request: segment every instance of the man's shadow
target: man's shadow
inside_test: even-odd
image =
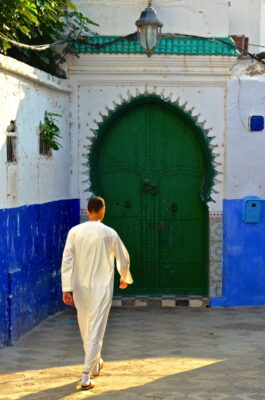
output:
[[[59,400],[64,398],[75,393],[77,393],[78,389],[76,388],[78,384],[78,381],[69,384],[43,390],[20,397],[19,400]]]

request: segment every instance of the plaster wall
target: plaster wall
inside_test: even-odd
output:
[[[210,305],[213,307],[225,307],[265,305],[265,256],[264,249],[265,241],[264,236],[265,222],[264,209],[265,203],[263,199],[262,204],[263,211],[261,221],[256,224],[252,224],[244,223],[242,216],[244,208],[244,199],[232,199],[230,200],[224,200],[223,215],[223,268],[222,297],[211,298]]]
[[[227,12],[227,0],[155,0],[151,3],[157,12],[157,17],[164,24],[163,28],[163,32],[204,35],[209,36],[227,36],[229,23]],[[95,29],[99,34],[116,35],[125,35],[136,31],[135,21],[140,17],[141,11],[146,8],[148,2],[141,0],[75,0],[74,2],[83,13],[94,21],[100,24],[100,27]]]
[[[218,307],[265,305],[264,284],[265,268],[264,245],[264,225],[265,221],[264,206],[265,189],[264,184],[264,174],[265,164],[264,160],[265,142],[264,138],[265,130],[257,132],[251,132],[249,128],[249,116],[254,115],[261,115],[265,118],[264,103],[265,78],[259,75],[261,67],[250,64],[245,69],[244,64],[234,70],[240,75],[230,77],[228,87],[227,118],[226,164],[225,197],[223,208],[223,274],[222,285],[223,289],[222,296],[211,299],[211,306]],[[262,200],[262,215],[259,223],[244,223],[244,200],[245,196],[259,196]]]
[[[230,178],[226,180],[225,195],[225,199],[239,199],[249,195],[255,195],[264,198],[265,194],[264,172],[265,168],[265,160],[264,156],[265,150],[265,131],[255,132],[251,132],[249,128],[249,117],[252,115],[262,115],[265,119],[265,99],[264,95],[265,91],[265,77],[260,76],[238,76],[230,78],[228,87],[227,122],[227,135],[226,154],[227,176]]]
[[[1,172],[0,189],[0,208],[17,207],[23,205],[45,202],[62,199],[67,199],[71,197],[69,183],[71,162],[70,157],[69,110],[69,98],[70,90],[68,83],[13,59],[0,55],[0,89],[1,93],[0,102],[0,168]],[[39,123],[44,121],[44,114],[46,110],[50,112],[61,114],[61,118],[57,118],[62,137],[60,141],[62,149],[53,152],[51,157],[44,156],[39,154]],[[17,152],[17,163],[6,163],[6,129],[12,120],[16,120]]]
[[[178,33],[211,36],[245,35],[250,38],[250,43],[265,45],[265,27],[264,20],[265,0],[163,0],[154,0],[152,4],[156,11],[158,19],[164,24],[162,32]],[[125,35],[136,31],[135,21],[139,18],[141,12],[147,5],[147,1],[139,0],[75,0],[75,3],[82,12],[101,26],[94,30],[100,34],[119,35]],[[250,47],[250,51],[257,52],[262,51],[262,48]]]
[[[0,55],[0,169],[1,173],[0,186],[0,346],[13,344],[23,334],[32,328],[43,319],[64,307],[61,301],[60,270],[61,258],[66,236],[69,229],[78,223],[80,211],[79,200],[73,197],[70,190],[70,164],[69,99],[70,89],[67,81],[58,79],[10,58]],[[61,114],[63,118],[57,118],[62,137],[60,141],[62,147],[58,152],[54,151],[51,157],[39,155],[39,123],[44,120],[44,114],[46,110],[50,112]],[[17,163],[7,163],[6,134],[11,120],[15,120],[17,128],[15,134],[17,138]]]
[[[265,0],[262,0],[262,4],[260,17],[261,21],[261,39],[260,44],[264,46],[265,46],[265,23],[264,25],[265,17]],[[256,52],[264,51],[264,47],[260,48],[256,48]]]
[[[79,223],[79,201],[75,199],[70,199],[6,209],[0,209],[0,305],[0,346],[14,344],[20,336],[28,331],[41,321],[64,307],[61,298],[60,269],[62,253],[67,233],[70,228]]]
[[[264,11],[265,7],[265,0],[231,0],[227,2],[228,4],[227,13],[229,21],[229,35],[244,35],[249,38],[249,43],[261,45],[265,45]],[[253,46],[248,47],[252,52],[257,53],[263,51],[262,48],[258,48]]]

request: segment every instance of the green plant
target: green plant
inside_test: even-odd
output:
[[[88,37],[92,32],[90,27],[97,24],[76,10],[76,6],[69,0],[0,0],[0,19],[1,33],[3,36],[0,40],[0,53],[10,56],[35,67],[65,79],[65,73],[61,66],[65,61],[66,54],[71,52],[70,46],[64,45],[55,48],[49,48],[44,51],[35,51],[28,49],[15,46],[3,39],[5,38],[30,45],[38,45],[56,42],[62,40],[70,41],[73,40],[81,40]]]
[[[60,128],[56,125],[57,120],[53,117],[62,117],[62,115],[45,111],[44,118],[44,123],[40,122],[39,126],[41,139],[52,149],[55,150],[59,150],[60,147],[62,147],[60,143],[59,144],[58,139],[63,137],[58,133],[60,132]]]

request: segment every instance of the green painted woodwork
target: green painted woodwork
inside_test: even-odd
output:
[[[91,156],[91,178],[94,193],[104,197],[107,205],[104,223],[116,229],[130,252],[132,273],[135,283],[124,294],[199,294],[206,295],[208,290],[208,212],[206,203],[203,201],[213,174],[211,167],[210,153],[205,136],[189,115],[173,105],[162,101],[156,96],[140,96],[129,103],[119,107],[101,126],[93,146]]]
[[[203,55],[239,56],[239,54],[236,48],[231,46],[234,42],[232,38],[228,37],[216,38],[208,38],[211,39],[218,39],[226,42],[231,45],[228,45],[203,39],[179,36],[177,37],[169,37],[163,36],[154,52],[158,54],[170,54]],[[145,50],[140,45],[136,37],[130,40],[124,39],[105,46],[101,45],[110,42],[118,38],[118,36],[104,36],[98,35],[90,38],[92,44],[103,46],[101,47],[90,46],[87,44],[73,43],[72,50],[76,53],[96,53],[134,54],[145,53]]]

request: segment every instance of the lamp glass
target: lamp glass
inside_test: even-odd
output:
[[[153,51],[156,46],[159,39],[160,35],[161,28],[155,25],[142,25],[142,26],[138,28],[138,35],[140,44],[145,50],[149,51]]]

